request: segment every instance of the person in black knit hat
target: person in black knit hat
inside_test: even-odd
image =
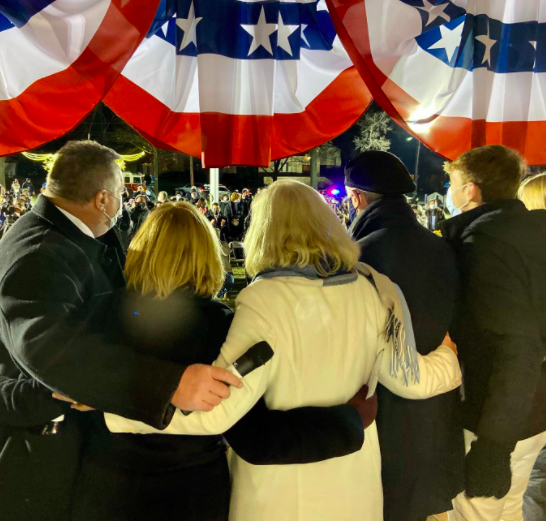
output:
[[[424,356],[432,351],[448,330],[452,320],[459,279],[454,256],[447,244],[420,224],[403,194],[414,192],[415,186],[405,165],[394,154],[378,151],[367,151],[356,156],[346,167],[345,186],[357,215],[349,231],[361,247],[361,260],[387,276],[400,286],[406,298],[411,313],[418,351]],[[382,455],[382,475],[384,494],[384,521],[417,521],[451,509],[451,501],[464,487],[464,454],[463,431],[458,421],[459,395],[455,391],[423,401],[410,401],[396,396],[380,385],[377,390],[379,405],[377,422]]]

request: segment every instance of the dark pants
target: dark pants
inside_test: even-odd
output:
[[[201,521],[228,521],[230,493],[230,480],[226,457],[222,457],[215,461],[202,465],[165,471],[132,471],[113,465],[107,469],[99,463],[95,462],[88,463],[81,474],[75,495],[72,518],[73,521]]]

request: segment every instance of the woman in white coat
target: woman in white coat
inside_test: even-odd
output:
[[[385,277],[358,263],[359,251],[325,201],[312,189],[298,182],[282,181],[275,183],[254,201],[252,223],[245,241],[247,271],[255,280],[238,296],[236,314],[217,364],[227,367],[257,342],[265,340],[273,347],[274,355],[270,362],[245,377],[243,390],[232,389],[232,396],[210,412],[184,416],[178,411],[164,434],[215,434],[230,429],[263,395],[269,408],[284,410],[302,406],[328,406],[347,402],[363,384],[379,381],[393,392],[407,398],[422,399],[449,391],[460,385],[461,374],[456,356],[450,348],[442,346],[426,357],[419,356],[411,344],[411,322],[394,285]],[[375,422],[366,430],[363,448],[355,454],[314,464],[282,466],[254,466],[231,454],[232,490],[230,516],[231,521],[382,521],[382,501],[380,452]],[[159,433],[144,424],[106,414],[107,426],[114,432]]]

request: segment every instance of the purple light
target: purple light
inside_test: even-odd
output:
[[[334,189],[330,191],[331,195],[335,195],[333,196],[339,195],[340,191],[338,189]]]

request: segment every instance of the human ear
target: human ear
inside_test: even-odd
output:
[[[101,212],[105,210],[106,198],[106,190],[100,190],[95,196],[94,200],[94,204],[97,209]]]

